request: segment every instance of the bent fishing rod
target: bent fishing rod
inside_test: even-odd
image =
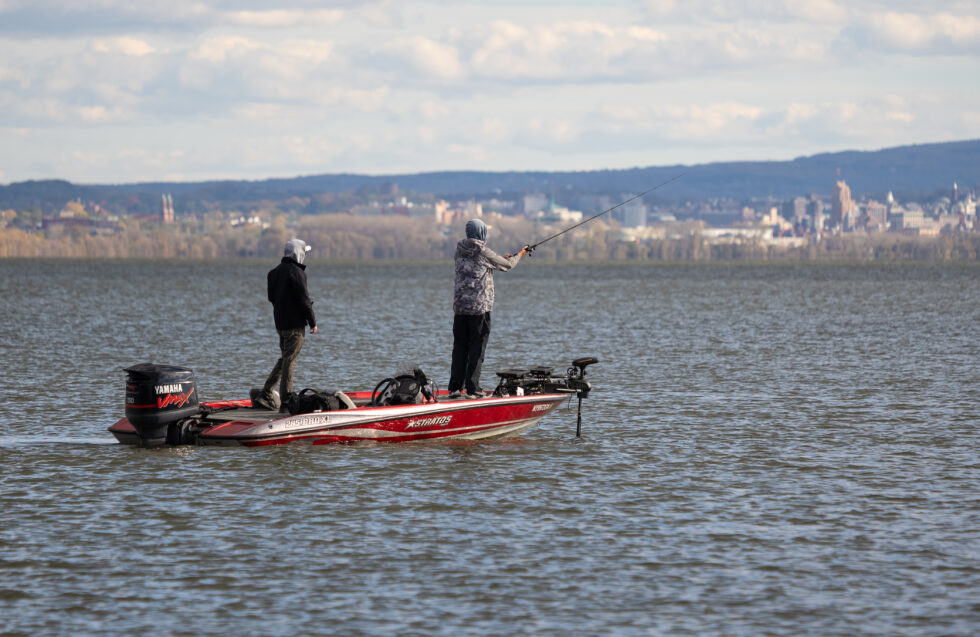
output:
[[[681,173],[659,184],[621,202],[561,231],[532,245],[526,245],[526,254],[530,256],[535,248],[564,234],[597,218],[614,210],[670,183],[684,176],[687,173]]]

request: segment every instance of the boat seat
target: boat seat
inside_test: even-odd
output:
[[[499,371],[495,374],[503,380],[511,380],[522,379],[528,374],[528,370],[522,369],[508,369]]]
[[[357,407],[356,403],[349,397],[343,392],[338,390],[333,393],[347,409],[356,409]]]

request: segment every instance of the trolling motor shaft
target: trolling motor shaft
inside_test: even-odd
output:
[[[583,380],[586,373],[586,368],[590,365],[598,362],[597,357],[585,357],[576,359],[572,363],[573,369],[570,369],[568,373],[570,385],[575,384],[578,388],[578,407],[577,418],[576,437],[581,437],[582,407],[582,399],[588,396],[591,386],[590,382]],[[573,376],[576,371],[578,373]]]

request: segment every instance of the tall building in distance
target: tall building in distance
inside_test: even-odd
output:
[[[636,199],[623,205],[621,209],[621,222],[624,228],[645,228],[647,224],[648,207],[643,203],[642,199]],[[633,197],[631,193],[629,196],[624,195],[624,200]]]
[[[783,204],[782,216],[787,220],[795,224],[800,222],[807,217],[807,206],[808,202],[806,198],[802,197],[796,197],[791,200],[787,201]]]
[[[862,217],[865,227],[871,229],[887,229],[888,207],[885,203],[882,203],[872,200],[863,205],[864,211]]]
[[[839,180],[835,184],[832,197],[831,206],[831,217],[830,221],[832,226],[838,226],[842,229],[853,226],[854,220],[855,204],[851,197],[851,190],[843,180]]]
[[[174,209],[171,195],[168,193],[162,195],[162,212],[161,216],[163,224],[170,224],[174,223]]]
[[[823,224],[825,217],[823,213],[824,209],[824,205],[816,193],[811,193],[806,205],[806,215],[812,222],[814,230],[819,233],[823,230]]]
[[[523,211],[525,215],[532,214],[542,211],[548,206],[548,198],[542,193],[535,192],[537,193],[529,193],[523,196]]]

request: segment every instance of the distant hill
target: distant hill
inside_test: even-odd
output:
[[[642,191],[684,172],[684,177],[653,194],[662,201],[699,200],[724,196],[740,200],[771,197],[785,199],[813,192],[829,196],[836,179],[845,179],[854,194],[882,196],[890,190],[901,198],[950,188],[955,181],[964,189],[980,187],[980,140],[963,141],[894,147],[875,151],[847,151],[802,157],[790,161],[732,162],[573,172],[500,172],[452,171],[399,175],[328,174],[256,181],[165,182],[112,185],[82,185],[60,180],[29,181],[0,186],[0,209],[39,207],[43,210],[58,209],[71,199],[96,202],[112,209],[157,209],[161,192],[170,192],[185,210],[265,200],[273,201],[329,193],[340,193],[379,188],[394,182],[402,193],[429,193],[448,198],[519,195],[530,191],[595,193],[616,196]]]

